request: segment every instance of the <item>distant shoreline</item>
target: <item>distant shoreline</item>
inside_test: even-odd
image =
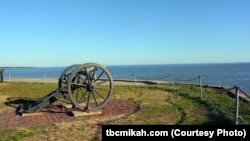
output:
[[[22,66],[24,67],[0,67],[0,69],[14,69],[17,68],[15,69],[22,68],[39,68],[37,67],[26,67]]]

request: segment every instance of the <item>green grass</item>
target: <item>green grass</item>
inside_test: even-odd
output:
[[[115,85],[112,99],[120,100],[137,104],[141,106],[147,107],[147,109],[112,121],[106,121],[105,124],[144,124],[148,125],[153,124],[161,124],[166,125],[170,124],[181,125],[193,125],[230,124],[234,124],[234,117],[227,115],[221,113],[216,107],[217,106],[225,112],[230,114],[234,114],[235,102],[234,96],[228,92],[209,88],[203,88],[202,99],[199,86],[184,84],[175,84],[174,88],[171,84],[145,85],[131,85]],[[73,137],[74,140],[79,140],[76,138],[84,138],[87,140],[100,140],[101,129],[100,125],[103,124],[102,122],[97,124],[87,124],[83,122],[78,123],[72,123],[60,125],[47,125],[27,128],[25,129],[16,129],[12,130],[8,129],[0,129],[0,141],[4,141],[11,140],[15,141],[24,140],[34,140],[34,137],[37,141],[44,140],[65,140],[65,138]],[[2,85],[0,85],[0,109],[4,109],[14,107],[28,99],[38,99],[46,95],[57,88],[57,84],[49,83],[41,84],[43,83],[20,83],[22,82],[14,83],[15,82]],[[239,106],[239,116],[242,116],[246,124],[250,123],[250,103],[240,99]],[[212,104],[209,100],[213,102]]]
[[[13,130],[11,134],[10,132],[12,131],[8,131],[8,135],[10,135],[4,139],[2,138],[1,137],[0,141],[18,141],[26,137],[33,137],[34,135],[35,134],[31,131],[19,131]],[[2,132],[1,131],[0,136],[4,136],[5,137],[6,132]]]

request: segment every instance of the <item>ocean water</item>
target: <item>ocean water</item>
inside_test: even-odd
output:
[[[106,66],[109,71],[114,79],[148,80],[175,81],[182,82],[199,83],[199,77],[201,77],[204,83],[209,85],[232,86],[239,86],[243,90],[250,93],[250,63],[219,63],[217,64],[175,64],[153,65],[124,65]],[[6,68],[3,73],[4,75],[4,79],[15,78],[59,78],[61,73],[67,66],[63,67],[53,67],[31,68]]]

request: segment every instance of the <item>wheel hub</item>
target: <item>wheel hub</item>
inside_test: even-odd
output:
[[[96,87],[96,85],[94,84],[90,84],[87,86],[87,90],[90,91],[94,91]]]

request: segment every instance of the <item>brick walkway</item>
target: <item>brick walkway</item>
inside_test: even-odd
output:
[[[41,114],[39,115],[21,116],[21,114],[18,114],[17,110],[13,108],[14,109],[9,109],[0,113],[0,129],[12,129],[20,127],[28,127],[42,125],[58,123],[63,122],[67,122],[83,120],[87,120],[101,118],[106,118],[114,116],[125,115],[131,114],[139,111],[145,109],[145,107],[139,107],[141,106],[135,104],[117,100],[111,100],[102,110],[102,114],[100,115],[78,116],[76,117],[72,116],[71,112],[77,109],[69,109],[61,108],[60,106],[56,105],[51,105],[41,111]]]

